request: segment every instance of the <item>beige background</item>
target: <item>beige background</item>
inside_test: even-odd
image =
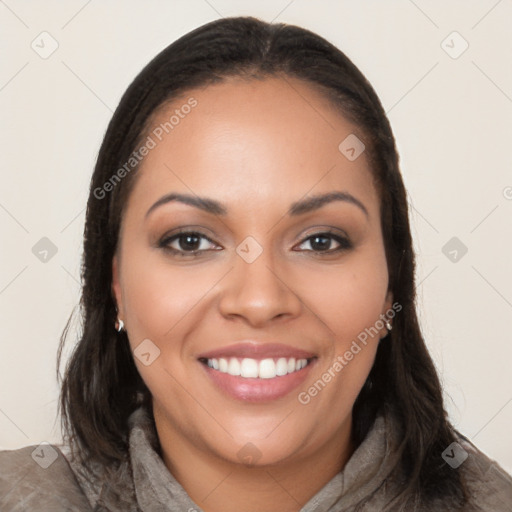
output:
[[[301,25],[324,36],[345,52],[370,80],[388,112],[400,151],[402,172],[410,195],[413,234],[418,254],[418,285],[421,325],[444,382],[450,416],[455,425],[481,449],[512,473],[512,388],[510,366],[512,358],[512,239],[512,66],[511,0],[451,1],[442,0],[350,1],[242,1],[224,0],[150,1],[35,1],[6,0],[0,2],[0,42],[3,57],[0,71],[1,145],[0,227],[1,231],[0,274],[0,448],[14,448],[43,441],[59,442],[61,429],[55,415],[58,390],[55,374],[56,348],[66,320],[79,299],[79,276],[84,216],[90,176],[104,131],[122,93],[142,67],[157,53],[184,33],[221,16],[248,15]],[[58,253],[43,263],[31,250],[45,236],[55,244]],[[469,250],[454,263],[445,244],[456,236]],[[55,52],[44,60],[30,45],[43,52],[41,37],[45,37],[44,49],[49,52],[53,39],[59,44]],[[464,48],[464,39],[470,45],[459,57],[451,58]]]

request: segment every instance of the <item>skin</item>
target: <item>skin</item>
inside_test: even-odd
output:
[[[297,511],[342,469],[355,448],[350,441],[352,406],[372,366],[379,340],[387,334],[385,326],[306,406],[298,402],[298,393],[308,389],[350,346],[353,340],[391,307],[392,298],[388,291],[388,273],[380,223],[379,199],[365,154],[350,162],[337,147],[352,132],[363,138],[357,128],[341,116],[321,94],[304,82],[289,77],[250,81],[236,79],[190,91],[157,114],[155,127],[193,96],[199,103],[144,159],[123,216],[118,250],[113,260],[113,292],[133,350],[146,338],[159,348],[161,354],[147,367],[135,357],[136,366],[152,394],[156,425],[165,465],[204,512],[257,511]],[[200,353],[247,339],[283,343],[315,353],[318,357],[304,384],[281,399],[257,405],[228,397],[210,382],[196,357]],[[300,216],[286,215],[291,204],[308,196],[336,191],[352,193],[367,208],[368,216],[357,206],[347,201],[335,201]],[[210,214],[187,204],[171,202],[157,208],[145,219],[146,212],[156,201],[171,191],[211,198],[221,202],[229,212],[224,216]],[[211,241],[200,237],[194,247],[202,251],[200,255],[179,257],[158,246],[160,239],[176,233],[177,228],[203,232]],[[248,264],[235,250],[250,235],[264,250],[254,262]],[[311,236],[329,230],[352,241],[353,247],[334,252],[341,245],[332,237],[319,246]],[[237,452],[249,443],[255,446],[258,458],[253,466],[244,465]],[[190,249],[183,237],[168,241],[169,246],[186,253]]]

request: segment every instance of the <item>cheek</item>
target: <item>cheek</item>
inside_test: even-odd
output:
[[[335,279],[323,280],[323,287],[316,287],[315,297],[309,297],[315,304],[323,322],[329,329],[332,342],[318,371],[321,382],[308,390],[303,390],[308,394],[304,398],[304,403],[310,399],[314,406],[326,407],[333,411],[338,411],[337,416],[331,417],[333,427],[343,416],[347,408],[352,406],[371,369],[382,333],[383,325],[380,315],[385,312],[383,308],[386,296],[388,283],[386,259],[376,251],[368,251],[363,255],[357,255],[338,271]]]
[[[374,326],[383,310],[388,287],[387,268],[385,259],[376,247],[375,251],[367,251],[363,254],[354,254],[344,265],[320,278],[318,285],[304,297],[315,307],[315,311],[330,331],[332,338],[336,340],[336,353],[345,352],[345,346],[368,328]]]
[[[350,414],[355,401],[372,367],[380,339],[382,326],[378,323],[387,291],[387,280],[383,279],[378,265],[374,266],[365,266],[365,272],[356,271],[355,267],[339,273],[340,283],[329,283],[328,293],[320,294],[317,302],[323,312],[322,320],[330,328],[332,342],[325,353],[326,357],[319,361],[319,366],[314,381],[300,391],[298,398],[299,408],[317,421],[319,426],[309,440],[312,449],[321,443],[325,435],[334,435]]]
[[[214,270],[200,270],[199,267],[170,265],[161,257],[148,258],[144,261],[133,259],[126,264],[125,296],[126,313],[130,321],[130,333],[135,339],[148,338],[158,340],[174,338],[174,332],[179,330],[180,323],[189,315],[218,280],[218,273]]]
[[[226,272],[224,266],[211,263],[207,265],[182,265],[172,264],[159,252],[135,251],[128,252],[124,270],[124,300],[127,316],[130,320],[130,337],[134,344],[146,338],[159,341],[179,338],[179,331],[205,314],[205,308],[212,307],[208,294]],[[294,282],[294,291],[314,315],[323,322],[326,335],[334,342],[334,349],[337,354],[343,353],[351,341],[367,328],[374,325],[380,314],[387,289],[387,270],[385,258],[377,247],[351,255],[343,265],[295,269],[284,280]],[[166,344],[165,349],[175,350],[179,344]]]
[[[172,404],[185,411],[189,405],[190,397],[186,394],[182,396],[179,383],[188,381],[189,377],[183,358],[188,346],[187,340],[191,329],[200,322],[201,315],[208,298],[207,294],[223,274],[216,269],[198,269],[200,267],[172,265],[161,256],[149,255],[147,251],[143,259],[132,257],[134,253],[126,260],[125,275],[126,315],[129,320],[129,341],[139,373],[154,396],[168,400],[172,390]],[[146,339],[151,340],[150,351],[159,355],[147,366],[135,356],[142,350],[136,348]]]

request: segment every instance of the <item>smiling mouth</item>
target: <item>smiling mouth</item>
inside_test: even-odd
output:
[[[221,373],[248,379],[272,379],[277,377],[281,377],[298,372],[309,365],[316,357],[307,358],[269,358],[264,359],[242,358],[230,357],[228,358],[200,358],[199,361],[208,367]]]

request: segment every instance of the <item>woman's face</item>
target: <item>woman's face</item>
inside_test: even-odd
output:
[[[372,366],[379,339],[387,334],[380,318],[391,308],[386,260],[380,224],[379,201],[366,156],[353,134],[360,133],[336,111],[324,97],[300,80],[271,78],[263,81],[232,80],[191,91],[159,113],[146,144],[148,148],[124,213],[118,250],[113,262],[113,288],[138,370],[152,394],[158,434],[225,461],[263,464],[297,460],[336,446],[350,431],[352,406]],[[171,194],[184,195],[185,199],[161,200]]]

